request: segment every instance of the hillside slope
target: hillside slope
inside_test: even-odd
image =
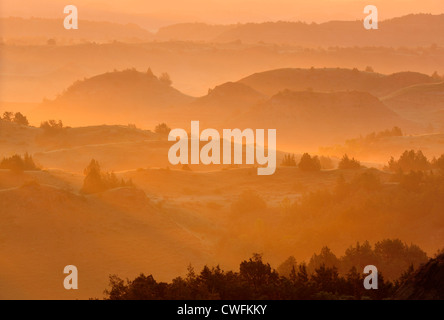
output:
[[[142,191],[130,188],[117,189],[95,196],[80,196],[71,192],[48,186],[36,184],[29,184],[18,188],[0,190],[0,216],[2,220],[0,227],[0,298],[17,299],[46,299],[50,298],[67,299],[101,297],[109,274],[117,273],[134,277],[142,270],[149,270],[166,280],[173,274],[181,274],[190,261],[208,262],[209,252],[198,238],[163,215]],[[66,265],[76,265],[79,270],[79,285],[81,289],[76,292],[64,290],[62,285],[64,276],[63,270]]]
[[[421,84],[411,86],[398,90],[383,98],[384,103],[392,109],[408,118],[421,120],[432,124],[440,128],[444,127],[444,123],[437,113],[444,111],[444,82],[441,83]]]

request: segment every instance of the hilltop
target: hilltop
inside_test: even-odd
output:
[[[77,81],[55,99],[51,101],[45,101],[36,111],[36,115],[68,120],[72,124],[87,124],[122,123],[129,123],[146,124],[151,121],[153,117],[173,113],[176,108],[191,102],[193,98],[184,94],[173,88],[168,81],[157,77],[150,72],[143,73],[132,69],[121,71],[114,71],[89,78],[82,81]]]
[[[266,96],[246,85],[239,82],[228,82],[209,90],[208,94],[202,97],[198,98],[189,105],[190,112],[193,116],[205,119],[214,124],[215,120],[228,121],[244,112],[250,107],[266,100]]]

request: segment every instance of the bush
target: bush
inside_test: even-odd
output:
[[[156,134],[167,135],[170,133],[171,129],[166,123],[161,123],[156,126],[154,131]]]

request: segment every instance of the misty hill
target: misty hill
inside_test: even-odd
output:
[[[175,40],[184,41],[227,42],[241,41],[247,43],[258,43],[295,44],[301,46],[385,46],[389,47],[398,46],[414,47],[418,46],[443,45],[444,14],[439,15],[423,14],[413,14],[380,22],[378,30],[369,31],[364,28],[362,21],[332,21],[324,23],[286,22],[285,21],[223,25],[212,25],[201,23],[179,23],[160,28],[158,32],[154,34],[135,24],[120,24],[108,22],[81,20],[81,27],[77,30],[64,30],[63,25],[63,19],[54,19],[34,18],[26,19],[13,17],[1,19],[3,40],[13,39],[16,41],[31,40],[37,43],[46,42],[47,39],[53,38],[68,42],[72,40],[79,41],[116,41],[136,42],[156,40],[165,41]]]
[[[286,68],[256,73],[240,80],[239,82],[245,84],[258,91],[268,95],[272,95],[282,90],[287,89],[297,91],[311,89],[315,91],[323,91],[327,92],[334,91],[354,90],[368,92],[376,96],[380,96],[385,95],[402,88],[416,84],[437,82],[432,77],[422,74],[414,72],[403,72],[387,75],[371,72],[365,72],[354,69],[333,68],[315,69],[316,68],[306,69]]]
[[[68,43],[72,40],[77,41],[96,41],[100,42],[117,40],[118,41],[135,42],[146,41],[152,39],[153,35],[148,31],[135,24],[123,24],[101,21],[97,21],[79,20],[79,29],[73,30],[66,30],[63,25],[63,19],[31,18],[27,19],[15,17],[0,18],[0,25],[2,25],[2,38],[7,41],[13,39],[17,42],[45,43],[49,39],[54,39],[60,42]]]
[[[377,137],[374,134],[374,139],[364,135],[358,138],[351,139],[347,139],[345,143],[340,144],[333,146],[321,147],[319,152],[325,155],[340,157],[345,154],[359,159],[365,161],[377,161],[386,164],[388,159],[393,156],[400,156],[406,150],[422,150],[426,156],[430,159],[434,157],[439,158],[443,152],[444,134],[440,133],[429,133],[429,134]]]
[[[170,40],[191,41],[211,41],[223,33],[230,29],[235,27],[231,25],[211,25],[203,23],[180,23],[178,24],[170,25],[159,29],[155,36],[157,40],[170,41]]]
[[[406,279],[405,283],[399,288],[394,297],[394,299],[401,300],[444,300],[444,254],[442,254],[433,259],[432,259]]]
[[[40,116],[45,115],[50,118],[69,119],[69,123],[93,124],[114,123],[141,123],[145,124],[157,116],[170,113],[175,109],[190,102],[194,99],[173,88],[168,82],[149,73],[142,73],[133,69],[121,71],[116,71],[99,75],[82,81],[77,81],[53,101],[45,101],[36,111]]]
[[[14,154],[34,153],[51,151],[59,149],[67,149],[93,145],[94,146],[108,145],[140,142],[150,140],[158,140],[159,136],[151,131],[138,129],[133,126],[112,125],[108,125],[84,127],[64,127],[60,129],[47,129],[39,127],[25,126],[21,126],[11,122],[0,120],[0,147],[1,151],[0,156],[11,156]]]
[[[238,115],[244,111],[249,107],[265,100],[266,96],[246,85],[239,82],[228,82],[210,89],[207,95],[199,98],[192,102],[189,107],[190,111],[193,115],[212,118],[213,122],[218,116],[221,121],[237,115]]]
[[[366,92],[350,91],[328,93],[307,91],[295,91],[285,90],[271,97],[267,102],[253,107],[246,113],[237,119],[244,127],[263,128],[277,128],[280,143],[290,144],[302,147],[312,147],[326,141],[343,141],[346,137],[355,136],[365,132],[370,132],[376,128],[389,128],[395,125],[406,127],[412,127],[409,123],[387,107],[376,97]]]
[[[303,46],[389,46],[425,46],[433,44],[444,45],[444,36],[442,32],[444,28],[444,14],[439,15],[423,14],[405,16],[380,22],[378,30],[369,31],[364,28],[362,21],[334,21],[318,24],[314,23],[310,24],[301,22],[273,22],[241,24],[227,30],[218,36],[214,41],[229,42],[238,40],[248,43],[264,42],[269,43],[294,43]]]
[[[444,127],[444,122],[436,115],[444,109],[444,82],[439,83],[416,85],[401,89],[383,98],[384,103],[397,112],[411,119],[420,119],[425,122],[436,124],[440,127]]]

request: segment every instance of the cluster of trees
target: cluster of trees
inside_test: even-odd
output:
[[[147,75],[153,78],[155,78],[157,79],[164,84],[168,86],[172,86],[172,82],[173,83],[169,74],[165,72],[163,73],[158,77],[154,74],[151,68],[148,68],[147,73]],[[136,70],[134,69],[133,69],[134,71]]]
[[[164,135],[168,135],[170,133],[171,129],[166,123],[163,123],[159,124],[155,127],[154,132],[157,134]]]
[[[261,255],[255,253],[251,259],[240,262],[239,272],[225,271],[218,266],[210,268],[206,265],[198,275],[190,265],[186,278],[177,277],[170,283],[158,283],[152,275],[148,276],[142,274],[133,280],[124,280],[115,275],[110,276],[109,288],[105,291],[106,299],[113,300],[195,300],[216,299],[229,300],[296,299],[301,300],[344,299],[385,299],[390,298],[399,286],[403,284],[414,270],[414,261],[423,263],[427,262],[427,257],[418,261],[417,257],[411,254],[402,261],[413,261],[406,268],[404,264],[399,265],[399,258],[409,249],[398,240],[385,240],[375,245],[374,251],[367,242],[362,246],[353,247],[348,250],[343,260],[351,268],[346,272],[341,274],[335,265],[328,265],[322,260],[333,254],[325,248],[319,257],[315,255],[309,265],[316,264],[312,270],[304,263],[298,265],[294,258],[290,258],[276,270],[271,267],[269,263],[264,262]],[[376,254],[388,261],[393,256],[392,264],[405,269],[398,279],[392,282],[385,279],[382,271],[378,273],[378,290],[366,290],[363,285],[364,278],[363,265],[369,261],[376,263],[372,260]]]
[[[361,168],[361,163],[357,160],[353,158],[350,159],[347,154],[345,154],[339,163],[338,168],[342,170],[348,170],[357,169]]]
[[[134,185],[131,179],[127,181],[121,179],[119,180],[116,175],[112,172],[102,172],[99,162],[93,159],[84,171],[85,178],[81,192],[85,194],[91,194],[103,192],[112,189],[122,187],[130,187],[134,186]]]
[[[16,123],[16,124],[25,126],[29,126],[29,122],[26,116],[19,112],[15,113],[7,111],[6,111],[0,119],[5,121],[12,122]]]
[[[46,134],[53,134],[61,132],[64,128],[63,122],[60,119],[59,121],[53,120],[47,120],[49,121],[45,121],[40,124],[40,128],[43,129]]]
[[[298,167],[300,170],[308,172],[314,172],[321,171],[321,169],[333,169],[334,167],[333,161],[331,158],[323,156],[312,156],[307,153],[303,154],[298,164],[295,158],[294,154],[286,154],[283,159],[282,166],[294,167]],[[344,155],[340,161],[338,167],[340,169],[359,169],[361,166],[360,162],[354,159],[355,158],[349,159],[348,155]]]
[[[334,268],[338,271],[339,275],[346,276],[351,269],[363,270],[366,265],[374,265],[378,266],[378,270],[389,280],[393,281],[397,279],[407,270],[413,268],[417,268],[428,261],[427,253],[417,246],[413,244],[409,245],[404,243],[398,239],[385,239],[376,243],[373,248],[367,240],[362,244],[358,243],[354,246],[350,246],[342,257],[337,257],[328,247],[324,247],[319,254],[314,254],[307,265],[304,264],[298,265],[294,257],[290,257],[277,268],[278,274],[289,277],[293,269],[297,269],[302,265],[307,269],[309,273],[313,273],[318,269],[323,266],[330,268]]]
[[[298,164],[297,162],[294,154],[285,154],[281,165],[284,166],[293,167],[297,167],[303,171],[313,171],[311,172],[319,171],[322,169],[321,158],[317,156],[311,156],[311,155],[307,153],[303,154]],[[327,164],[329,160],[330,160],[331,163],[331,159],[327,159],[323,159],[323,161]],[[328,164],[332,165],[332,163]]]
[[[307,153],[305,153],[301,158],[301,159],[298,165],[299,169],[303,171],[312,172],[320,171],[322,168],[320,160],[318,156],[312,156]]]
[[[0,169],[4,169],[14,171],[12,172],[20,173],[24,171],[39,171],[40,169],[35,163],[32,157],[32,156],[27,153],[23,156],[16,154],[10,157],[4,157],[0,163]]]
[[[439,169],[444,171],[444,154],[437,158],[433,158],[430,162],[420,149],[417,151],[413,150],[406,150],[400,157],[397,161],[392,157],[389,162],[387,167],[390,171],[398,173],[401,172],[417,172],[430,170],[435,169]]]

